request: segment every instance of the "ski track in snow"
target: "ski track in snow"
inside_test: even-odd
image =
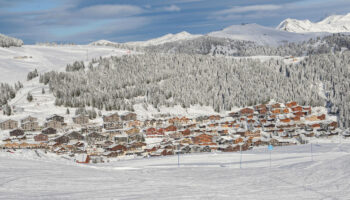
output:
[[[347,191],[350,186],[349,180],[350,176],[348,169],[350,162],[350,144],[318,144],[313,146],[313,162],[311,158],[310,145],[305,145],[282,147],[276,147],[272,152],[272,168],[269,168],[269,153],[265,151],[249,151],[243,152],[243,160],[242,169],[239,168],[240,153],[213,153],[180,155],[180,167],[177,167],[177,156],[162,157],[139,159],[123,160],[100,164],[80,165],[76,164],[71,161],[64,160],[54,155],[48,155],[39,150],[41,157],[32,152],[26,151],[18,151],[13,154],[5,152],[0,152],[0,199],[349,199],[350,195]]]

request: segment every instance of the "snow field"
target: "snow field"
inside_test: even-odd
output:
[[[19,81],[23,82],[26,79],[28,72],[32,71],[36,68],[39,72],[39,73],[46,72],[53,70],[60,71],[64,71],[67,64],[71,64],[75,61],[85,61],[94,58],[113,56],[127,54],[128,50],[122,50],[109,47],[82,45],[47,46],[33,45],[25,45],[21,47],[0,48],[0,82],[13,83]]]
[[[24,156],[4,152],[0,152],[0,199],[282,199],[349,199],[350,196],[348,192],[350,173],[347,169],[350,162],[350,144],[313,144],[313,160],[310,154],[310,144],[297,146],[277,147],[272,151],[272,168],[269,167],[269,154],[265,149],[243,152],[243,162],[242,169],[239,168],[240,153],[215,153],[184,155],[180,155],[180,167],[177,166],[177,156],[160,157],[154,158],[125,160],[93,165],[78,165],[52,157],[51,159],[41,158],[34,160],[29,153],[23,152]]]

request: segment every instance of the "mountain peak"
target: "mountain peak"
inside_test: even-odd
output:
[[[331,33],[346,32],[350,32],[350,12],[349,14],[343,15],[333,15],[329,16],[322,20],[318,22],[312,22],[309,20],[302,20],[292,19],[288,18],[280,23],[276,28],[277,29],[283,31],[300,33],[315,32],[327,32]]]
[[[220,31],[212,32],[207,35],[222,38],[227,38],[235,40],[239,40],[252,41],[258,44],[263,45],[269,45],[276,46],[282,43],[287,42],[294,42],[303,41],[313,36],[306,34],[302,34],[292,33],[275,29],[270,27],[267,27],[254,23],[252,24],[232,25]]]

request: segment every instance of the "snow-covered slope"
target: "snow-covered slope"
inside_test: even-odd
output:
[[[333,15],[328,17],[321,21],[314,23],[308,20],[303,20],[291,19],[289,18],[283,21],[277,26],[277,30],[279,30],[298,33],[319,32],[327,32],[331,33],[346,32],[350,32],[350,13],[346,15]]]
[[[242,153],[242,169],[240,169],[240,153],[211,153],[184,155],[180,155],[180,167],[177,166],[177,156],[172,156],[144,159],[114,161],[102,164],[78,165],[68,158],[64,159],[58,156],[38,150],[38,156],[31,150],[18,150],[13,153],[5,152],[0,150],[0,199],[147,199],[247,199],[284,199],[288,200],[303,199],[350,199],[350,193],[348,192],[350,175],[348,168],[350,164],[350,144],[313,144],[313,154],[309,145],[275,147],[271,154],[271,169],[270,166],[270,155],[266,147]]]
[[[262,45],[271,45],[275,46],[281,44],[285,42],[297,42],[304,41],[308,39],[316,36],[316,34],[305,34],[291,33],[274,29],[274,28],[267,27],[256,24],[247,24],[243,25],[233,25],[226,28],[220,31],[212,32],[208,34],[209,36],[227,38],[238,40],[252,41]]]
[[[169,42],[173,42],[183,40],[193,39],[202,36],[200,35],[194,35],[189,33],[185,31],[175,34],[167,34],[161,37],[152,39],[151,40],[143,41],[132,42],[124,43],[129,45],[144,46],[158,45],[163,44]]]
[[[189,33],[185,31],[179,33],[175,34],[167,34],[158,38],[151,39],[146,41],[138,41],[122,43],[119,43],[106,40],[99,40],[91,43],[88,45],[95,46],[108,46],[135,47],[142,47],[158,45],[170,42],[174,42],[184,40],[188,40],[197,38],[203,35],[194,35]]]
[[[26,79],[28,72],[32,71],[36,68],[40,72],[44,72],[54,70],[64,70],[67,64],[73,63],[75,61],[85,61],[89,59],[113,55],[119,55],[126,54],[127,50],[122,50],[109,47],[98,46],[82,45],[49,46],[25,45],[21,47],[0,48],[0,82],[14,83],[14,82],[27,80]]]

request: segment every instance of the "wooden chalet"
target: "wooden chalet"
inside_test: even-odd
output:
[[[69,143],[69,139],[70,141],[69,137],[65,136],[60,136],[56,138],[52,141],[54,141],[59,144],[64,144]]]
[[[250,108],[245,108],[240,110],[240,115],[252,115],[254,112],[254,110]]]
[[[8,120],[7,120],[0,122],[0,128],[3,130],[9,130],[18,128],[18,122],[14,120],[10,119]]]
[[[119,122],[120,120],[120,118],[117,112],[107,115],[104,115],[103,117],[103,121],[104,123],[109,122]]]
[[[35,131],[39,130],[39,125],[37,121],[25,121],[25,122],[21,124],[21,128],[26,131]]]
[[[106,149],[109,151],[126,151],[127,149],[128,148],[124,145],[120,144],[114,144],[110,146]]]
[[[124,125],[123,127],[123,122],[106,122],[104,123],[103,124],[103,128],[107,130],[119,129],[123,129]]]
[[[69,137],[70,140],[84,140],[84,136],[79,133],[79,132],[74,131],[70,133],[65,136]]]
[[[61,121],[55,120],[49,119],[51,120],[49,120],[44,123],[44,127],[49,128],[60,129],[64,128],[66,124],[65,123]]]
[[[36,122],[38,119],[34,117],[30,116],[27,117],[23,119],[19,121],[21,121],[21,124],[23,124],[27,122]]]
[[[128,121],[137,120],[137,115],[134,113],[127,113],[123,115],[122,114],[121,119],[124,121]]]
[[[13,137],[23,136],[25,134],[23,130],[21,129],[17,129],[10,131],[10,136]]]
[[[88,124],[89,122],[89,116],[81,114],[72,118],[74,123],[77,124],[83,125],[84,124]]]
[[[86,136],[86,141],[87,139],[88,143],[93,143],[106,140],[108,138],[96,132],[93,132],[91,133]]]
[[[46,118],[46,121],[55,121],[59,122],[64,123],[64,117],[56,114],[52,115],[50,117]]]
[[[34,140],[37,142],[48,141],[48,135],[43,134],[39,134],[39,135],[34,136]]]
[[[41,133],[42,131],[42,134],[49,135],[54,135],[58,132],[57,131],[55,128],[47,127],[49,128],[42,129]]]

